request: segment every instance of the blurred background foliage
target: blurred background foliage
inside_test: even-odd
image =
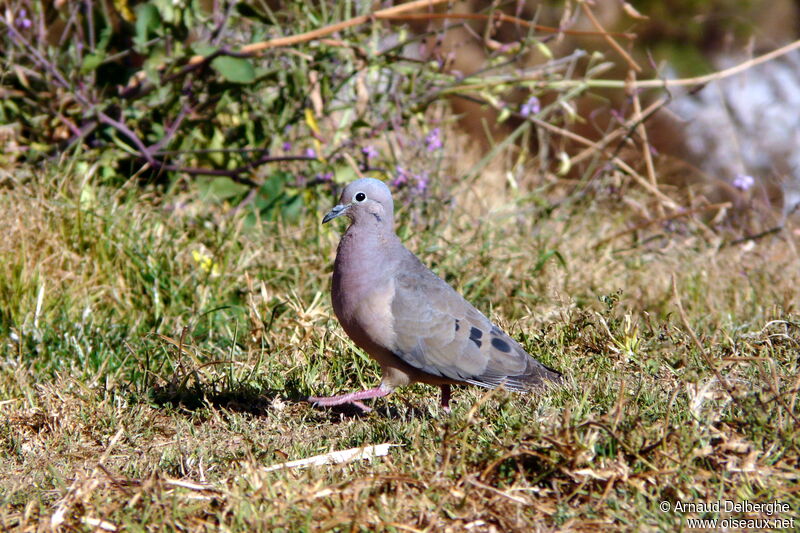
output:
[[[399,58],[399,49],[416,39],[407,35],[397,47],[386,43],[377,24],[367,24],[341,35],[347,39],[329,38],[268,51],[258,58],[236,53],[243,45],[281,36],[287,27],[300,34],[356,15],[352,3],[289,2],[281,6],[267,3],[156,0],[152,2],[5,2],[0,116],[7,145],[1,160],[7,170],[22,162],[55,161],[65,154],[93,164],[102,184],[118,186],[133,177],[143,184],[155,184],[166,190],[191,183],[205,200],[235,204],[246,200],[262,217],[295,216],[305,200],[313,201],[317,184],[348,181],[361,172],[374,172],[405,181],[392,153],[385,153],[378,164],[372,142],[393,132],[398,125],[418,128],[419,138],[404,141],[422,147],[424,136],[434,129],[425,118],[439,88],[449,83],[428,63],[411,64]],[[427,187],[425,176],[408,174],[420,191]]]
[[[7,180],[21,179],[13,172],[18,163],[58,162],[66,155],[86,162],[101,184],[116,187],[132,179],[162,191],[191,189],[199,199],[252,210],[252,218],[295,217],[304,206],[315,206],[320,191],[329,196],[332,186],[366,174],[389,180],[407,196],[429,196],[446,190],[453,181],[474,181],[492,161],[514,149],[510,185],[532,187],[569,178],[585,185],[617,168],[601,150],[578,166],[574,156],[582,147],[542,126],[542,121],[597,141],[632,115],[630,94],[621,85],[629,68],[585,15],[581,2],[444,2],[388,19],[375,19],[255,54],[241,53],[245,46],[298,35],[383,9],[393,3],[188,0],[47,2],[14,0],[4,2],[0,118],[4,146],[0,162]],[[642,67],[639,78],[708,73],[718,57],[771,49],[796,37],[798,6],[792,1],[718,0],[679,2],[597,2],[590,8],[600,25],[614,35]],[[722,180],[709,202],[740,194],[730,184],[748,169],[715,177],[698,161],[708,150],[695,153],[682,123],[655,115],[649,142],[654,152],[689,164],[663,167],[666,185]],[[481,151],[470,167],[443,171],[442,135],[458,129]],[[640,140],[629,132],[613,151],[634,162],[641,160]],[[612,89],[592,82],[601,78],[619,83]],[[643,102],[653,101],[660,91],[642,92]],[[769,190],[761,196],[780,204]],[[579,84],[558,85],[568,79]],[[515,19],[499,21],[498,14]]]

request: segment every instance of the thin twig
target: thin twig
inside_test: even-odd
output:
[[[262,184],[241,175],[251,171],[257,167],[267,163],[289,161],[298,161],[302,160],[309,161],[317,160],[319,158],[306,156],[282,156],[274,157],[266,155],[237,168],[228,170],[224,169],[215,169],[196,167],[185,167],[177,165],[157,164],[158,168],[168,171],[185,173],[191,175],[202,175],[223,177],[227,177],[238,183],[244,184],[253,187],[260,187]]]
[[[632,167],[616,156],[612,156],[611,162],[635,179],[641,186],[657,197],[659,201],[673,209],[679,209],[680,207],[677,203],[660,191],[657,186],[653,186],[650,182],[635,171]],[[550,124],[535,117],[528,117],[528,119],[543,128],[576,141],[584,145],[593,147],[605,153],[607,149],[592,141],[570,131]]]
[[[176,119],[172,121],[172,122],[162,138],[148,148],[148,152],[152,155],[159,151],[163,146],[167,144],[177,131],[190,109],[187,103],[183,105]]]
[[[632,88],[665,88],[683,86],[692,86],[701,85],[727,78],[741,73],[763,63],[770,61],[800,48],[800,39],[773,51],[743,62],[735,66],[705,75],[690,78],[674,79],[662,79],[640,80],[632,84]],[[593,88],[625,88],[627,82],[620,80],[565,80],[553,82],[548,86],[555,87],[566,87],[578,85],[584,83]],[[540,86],[547,86],[549,82],[540,82]]]
[[[722,243],[719,248],[720,249],[730,246],[734,246],[746,242],[758,240],[762,238],[779,232],[785,228],[781,225],[766,230],[753,235],[747,235],[740,238],[734,240],[728,243]]]
[[[593,246],[596,250],[605,244],[626,235],[646,228],[655,224],[659,224],[683,217],[687,217],[701,212],[719,209],[729,208],[732,204],[728,202],[721,203],[706,205],[680,211],[669,215],[665,215],[655,219],[650,219],[642,222],[632,227],[614,234],[603,239]]]
[[[668,102],[670,100],[662,98],[649,106],[636,117],[631,118],[618,128],[610,133],[606,134],[603,138],[589,146],[574,156],[570,158],[569,163],[570,167],[574,166],[590,156],[594,153],[601,152],[620,137],[625,136],[621,142],[630,134],[630,130],[634,129],[636,121],[645,121]]]
[[[255,53],[272,48],[289,46],[313,40],[322,37],[356,26],[366,23],[372,20],[391,16],[418,9],[431,8],[436,5],[447,2],[451,0],[416,0],[411,2],[376,11],[370,14],[357,16],[347,20],[304,33],[285,37],[281,37],[262,42],[252,44],[242,47],[241,52],[246,53]],[[189,61],[202,61],[203,56],[195,56]]]
[[[632,89],[630,93],[633,101],[634,120],[637,122],[636,130],[642,142],[642,150],[648,179],[653,187],[657,187],[657,183],[650,145],[644,121],[640,119],[642,110],[638,90]],[[659,217],[663,218],[665,215],[664,207],[661,202],[657,202],[656,207]],[[635,83],[635,71],[629,70],[629,79],[631,84]]]
[[[642,72],[641,68],[634,60],[616,41],[610,33],[605,30],[593,13],[591,9],[586,1],[581,1],[581,7],[591,22],[613,49],[627,62],[630,67],[637,72]]]
[[[727,78],[738,74],[756,66],[790,53],[800,48],[800,39],[766,54],[743,62],[735,66],[698,77],[674,79],[660,79],[639,80],[631,84],[624,80],[582,79],[544,80],[537,74],[519,77],[516,81],[517,85],[535,88],[557,90],[574,87],[618,89],[668,88],[672,87],[701,85]],[[476,78],[468,77],[464,81],[472,84],[454,88],[448,92],[456,92],[464,86],[464,90],[478,90],[506,84],[508,80],[503,77],[472,82]]]
[[[145,160],[154,167],[162,166],[159,162],[155,160],[145,144],[125,123],[115,120],[102,111],[98,111],[97,115],[99,122],[111,126],[129,138],[134,144]]]
[[[609,35],[631,39],[636,39],[636,34],[632,33],[610,32],[600,31],[600,32],[581,30],[570,30],[542,25],[530,22],[520,18],[497,12],[490,15],[469,13],[436,13],[414,14],[386,15],[376,15],[376,18],[383,20],[423,20],[446,19],[479,20],[483,20],[491,22],[495,21],[509,23],[543,32],[579,36],[601,36]]]

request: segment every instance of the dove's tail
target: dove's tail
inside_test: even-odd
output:
[[[466,382],[487,388],[492,388],[503,387],[514,392],[525,393],[538,390],[545,388],[549,384],[559,384],[563,382],[563,377],[561,373],[540,363],[532,358],[529,357],[530,361],[525,372],[522,374],[510,376],[501,376],[484,374],[477,379],[467,379]]]
[[[563,376],[560,372],[541,363],[531,358],[525,373],[521,375],[510,378],[525,383],[532,388],[537,388],[542,386],[549,382],[559,384],[563,382]]]

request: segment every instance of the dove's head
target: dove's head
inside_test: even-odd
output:
[[[353,223],[368,223],[381,225],[391,229],[393,221],[393,202],[390,189],[382,181],[372,178],[362,178],[349,183],[342,192],[339,203],[328,212],[323,219],[322,224],[342,215],[347,215]]]

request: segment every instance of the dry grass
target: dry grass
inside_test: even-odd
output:
[[[471,203],[404,207],[399,217],[408,246],[528,347],[532,354],[568,375],[567,386],[532,398],[459,388],[452,417],[440,413],[433,390],[419,385],[397,392],[368,417],[311,408],[302,398],[375,384],[377,366],[352,346],[332,317],[327,293],[330,266],[340,228],[319,228],[319,212],[308,212],[296,224],[266,223],[251,227],[225,209],[191,202],[181,210],[161,208],[127,190],[108,190],[91,181],[94,200],[88,204],[72,174],[49,171],[5,191],[0,201],[0,223],[13,238],[3,241],[0,268],[2,363],[0,367],[0,528],[27,531],[57,525],[63,529],[504,531],[686,528],[686,518],[711,515],[659,511],[659,502],[782,501],[792,510],[777,517],[798,520],[798,374],[800,261],[792,228],[758,240],[723,247],[689,219],[604,240],[629,228],[630,218],[617,196],[562,195],[558,207],[545,201],[554,191],[510,192],[501,206],[478,217]],[[267,472],[269,465],[331,451],[386,442],[400,444],[385,457],[349,464]],[[498,194],[495,179],[490,191],[481,192],[481,181],[463,186],[482,198]],[[647,202],[628,189],[626,199]]]

